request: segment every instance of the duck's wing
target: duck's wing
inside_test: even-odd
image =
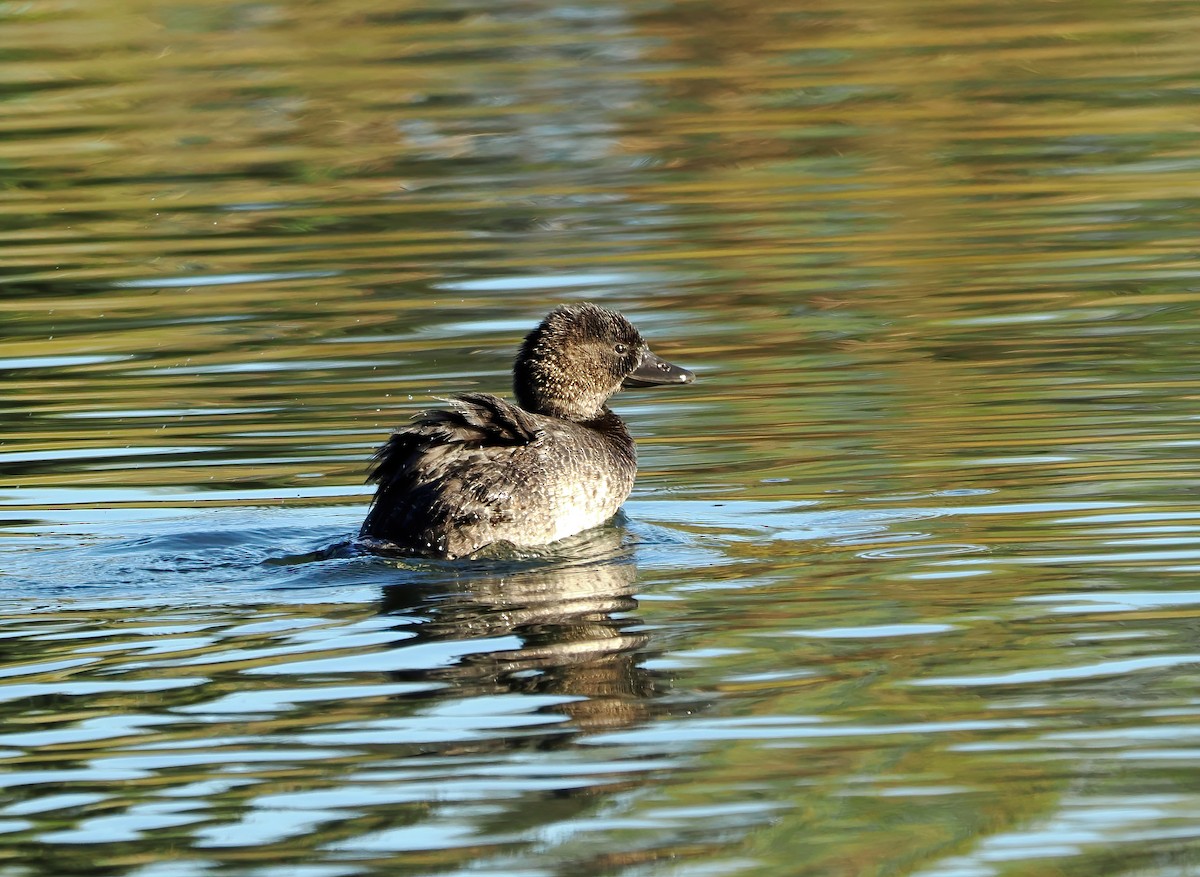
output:
[[[455,444],[515,446],[525,445],[536,441],[541,433],[536,416],[493,395],[480,393],[467,393],[447,400],[451,410],[429,410],[418,416],[415,422],[420,427],[432,428],[440,441]]]
[[[512,404],[490,394],[470,393],[445,400],[450,408],[428,410],[416,415],[411,426],[393,434],[375,454],[366,481],[386,485],[401,479],[416,466],[425,455],[434,448],[459,445],[475,448],[491,446],[514,447],[532,444],[542,435],[535,416]]]
[[[503,505],[511,485],[504,480],[512,476],[502,462],[544,439],[538,417],[496,397],[472,392],[449,400],[447,409],[426,411],[416,416],[412,425],[393,434],[375,455],[367,479],[379,485],[359,535],[388,541],[410,552],[455,556],[465,550],[449,543],[458,531],[468,532],[474,524],[494,515],[494,509]]]

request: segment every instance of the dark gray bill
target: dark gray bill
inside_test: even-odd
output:
[[[695,376],[691,371],[674,365],[662,359],[647,349],[637,367],[623,380],[623,386],[629,388],[676,384],[684,384],[692,382]]]

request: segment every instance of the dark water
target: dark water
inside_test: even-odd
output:
[[[1196,3],[780,3],[5,3],[0,19],[0,877],[59,875],[338,877],[342,875],[915,875],[925,877],[1200,874],[1200,479],[1197,475],[1200,168]],[[698,371],[694,387],[622,394],[614,405],[639,435],[642,469],[634,496],[613,525],[540,556],[444,564],[319,552],[355,533],[369,496],[361,480],[372,447],[433,397],[471,389],[504,392],[515,343],[552,304],[586,298],[626,311],[662,355]]]

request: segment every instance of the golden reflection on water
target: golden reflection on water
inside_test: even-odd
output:
[[[386,875],[469,868],[570,874],[671,873],[690,866],[768,874],[1158,873],[1160,862],[1195,868],[1196,596],[1196,268],[1195,7],[1143,0],[1122,4],[1058,3],[1025,9],[961,2],[591,4],[425,7],[407,4],[12,4],[0,8],[0,274],[0,591],[4,599],[2,860],[25,873],[152,873],[152,869],[324,865]],[[356,530],[366,497],[361,478],[372,447],[432,397],[472,389],[504,392],[515,343],[550,304],[590,297],[627,311],[663,355],[699,372],[687,395],[622,394],[614,403],[640,437],[642,475],[612,556],[479,572],[408,566],[321,552]]]

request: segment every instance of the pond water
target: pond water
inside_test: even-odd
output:
[[[912,875],[916,877],[1200,874],[1200,423],[1196,4],[1161,0],[1010,5],[950,0],[815,2],[234,2],[0,3],[0,875],[339,877],[343,875]],[[592,299],[628,313],[661,355],[697,371],[692,387],[623,393],[613,401],[639,438],[642,473],[624,513],[606,528],[537,556],[441,563],[321,551],[356,533],[370,495],[362,480],[373,447],[436,397],[472,389],[505,393],[515,344],[554,303]]]

